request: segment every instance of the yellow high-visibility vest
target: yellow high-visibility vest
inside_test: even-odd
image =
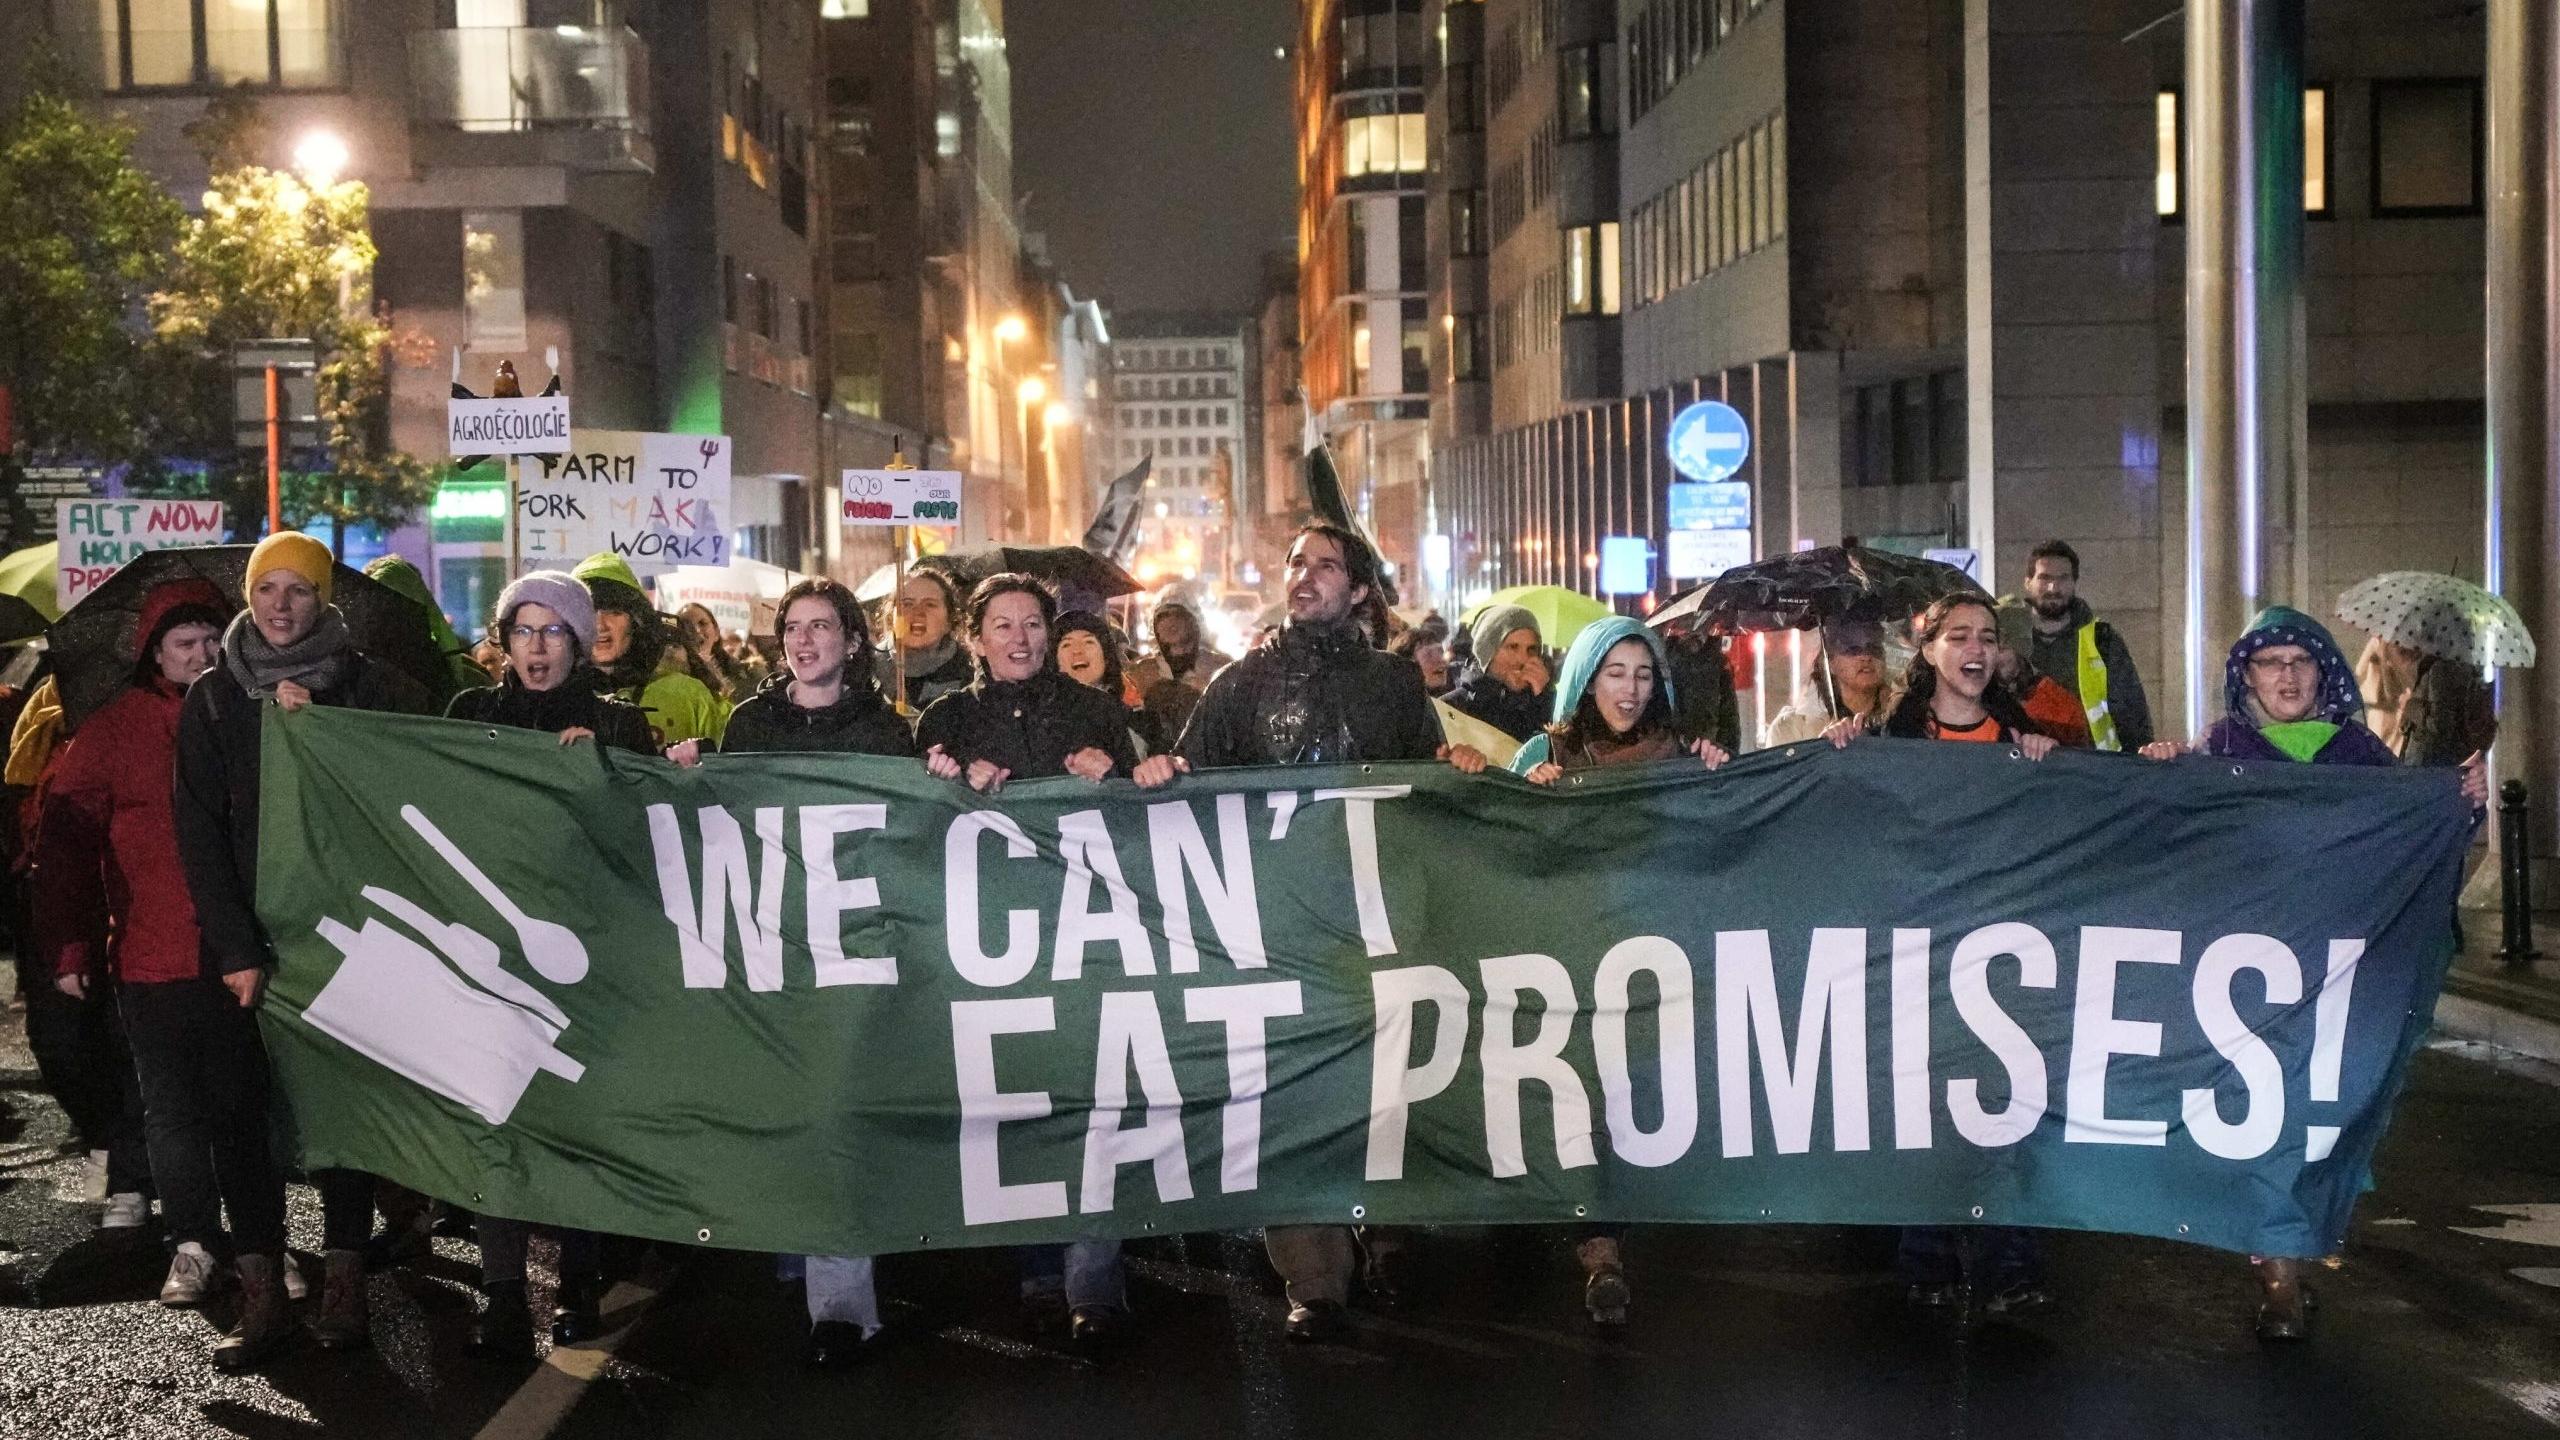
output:
[[[2108,672],[2097,642],[2097,622],[2093,619],[2078,628],[2076,669],[2079,697],[2087,716],[2093,743],[2100,751],[2117,752],[2121,747],[2108,702]]]

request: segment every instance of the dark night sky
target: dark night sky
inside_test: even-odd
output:
[[[1273,53],[1291,40],[1298,8],[1291,0],[1012,0],[1005,8],[1012,76],[1016,190],[1030,196],[1027,226],[1046,233],[1062,276],[1080,297],[1102,296],[1115,311],[1163,309],[1244,313],[1258,304],[1260,256],[1267,250],[1294,246],[1294,157],[1291,110],[1292,64]]]

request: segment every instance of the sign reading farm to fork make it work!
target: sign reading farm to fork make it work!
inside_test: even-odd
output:
[[[636,574],[655,574],[680,566],[720,566],[730,562],[728,526],[733,446],[730,437],[577,429],[568,453],[518,459],[515,510],[520,555],[527,568],[569,568],[588,555],[607,550],[625,559]]]

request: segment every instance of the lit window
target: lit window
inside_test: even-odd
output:
[[[2162,89],[2156,97],[2156,208],[2159,215],[2169,217],[2177,215],[2181,209],[2180,178],[2181,169],[2179,91]]]
[[[871,12],[871,0],[821,0],[820,15],[821,19],[868,19]]]
[[[525,255],[519,211],[467,211],[462,214],[466,312],[465,346],[474,350],[501,353],[520,353],[528,347],[524,290]]]
[[[340,83],[333,0],[95,0],[95,42],[102,88],[109,90],[161,87],[217,88],[240,84],[262,87],[316,87]]]
[[[1598,225],[1598,242],[1596,262],[1600,314],[1616,315],[1621,311],[1620,250],[1620,227],[1618,222],[1612,221]]]
[[[1596,287],[1593,280],[1593,272],[1596,265],[1596,248],[1593,226],[1572,227],[1564,231],[1564,310],[1569,315],[1590,314],[1596,307]]]
[[[2183,206],[2183,121],[2181,92],[2163,88],[2155,100],[2155,208],[2164,220],[2180,217]],[[2326,86],[2311,86],[2303,90],[2304,138],[2304,207],[2306,215],[2330,214],[2330,179],[2329,92]],[[2380,96],[2387,82],[2377,82],[2377,131],[2381,123]],[[2382,213],[2388,204],[2379,198],[2382,187],[2377,180],[2377,213]],[[2424,88],[2435,89],[2435,82],[2418,82]]]

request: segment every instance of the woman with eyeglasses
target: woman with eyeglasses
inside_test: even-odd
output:
[[[530,571],[503,590],[494,613],[492,636],[504,649],[506,668],[498,684],[457,694],[446,711],[448,718],[555,734],[562,747],[589,742],[642,755],[656,754],[651,728],[641,708],[597,693],[603,683],[590,664],[596,638],[596,608],[587,587],[566,572]],[[524,1222],[482,1214],[477,1222],[485,1303],[469,1342],[470,1353],[483,1358],[522,1361],[533,1356],[533,1336],[527,1304],[526,1251],[532,1227]],[[589,1339],[599,1328],[597,1309],[603,1289],[601,1237],[582,1231],[560,1232],[559,1286],[551,1325],[555,1344]]]
[[[2230,650],[2226,663],[2225,713],[2192,748],[2173,741],[2154,741],[2139,752],[2148,759],[2165,760],[2192,753],[2230,759],[2354,766],[2394,766],[2400,759],[2362,720],[2363,705],[2353,668],[2326,629],[2308,615],[2279,605],[2263,611]],[[2262,1293],[2255,1331],[2263,1341],[2297,1341],[2308,1335],[2309,1315],[2300,1259],[2253,1256]],[[2487,779],[2482,755],[2475,753],[2461,765],[2463,797],[2475,811],[2486,805]]]

